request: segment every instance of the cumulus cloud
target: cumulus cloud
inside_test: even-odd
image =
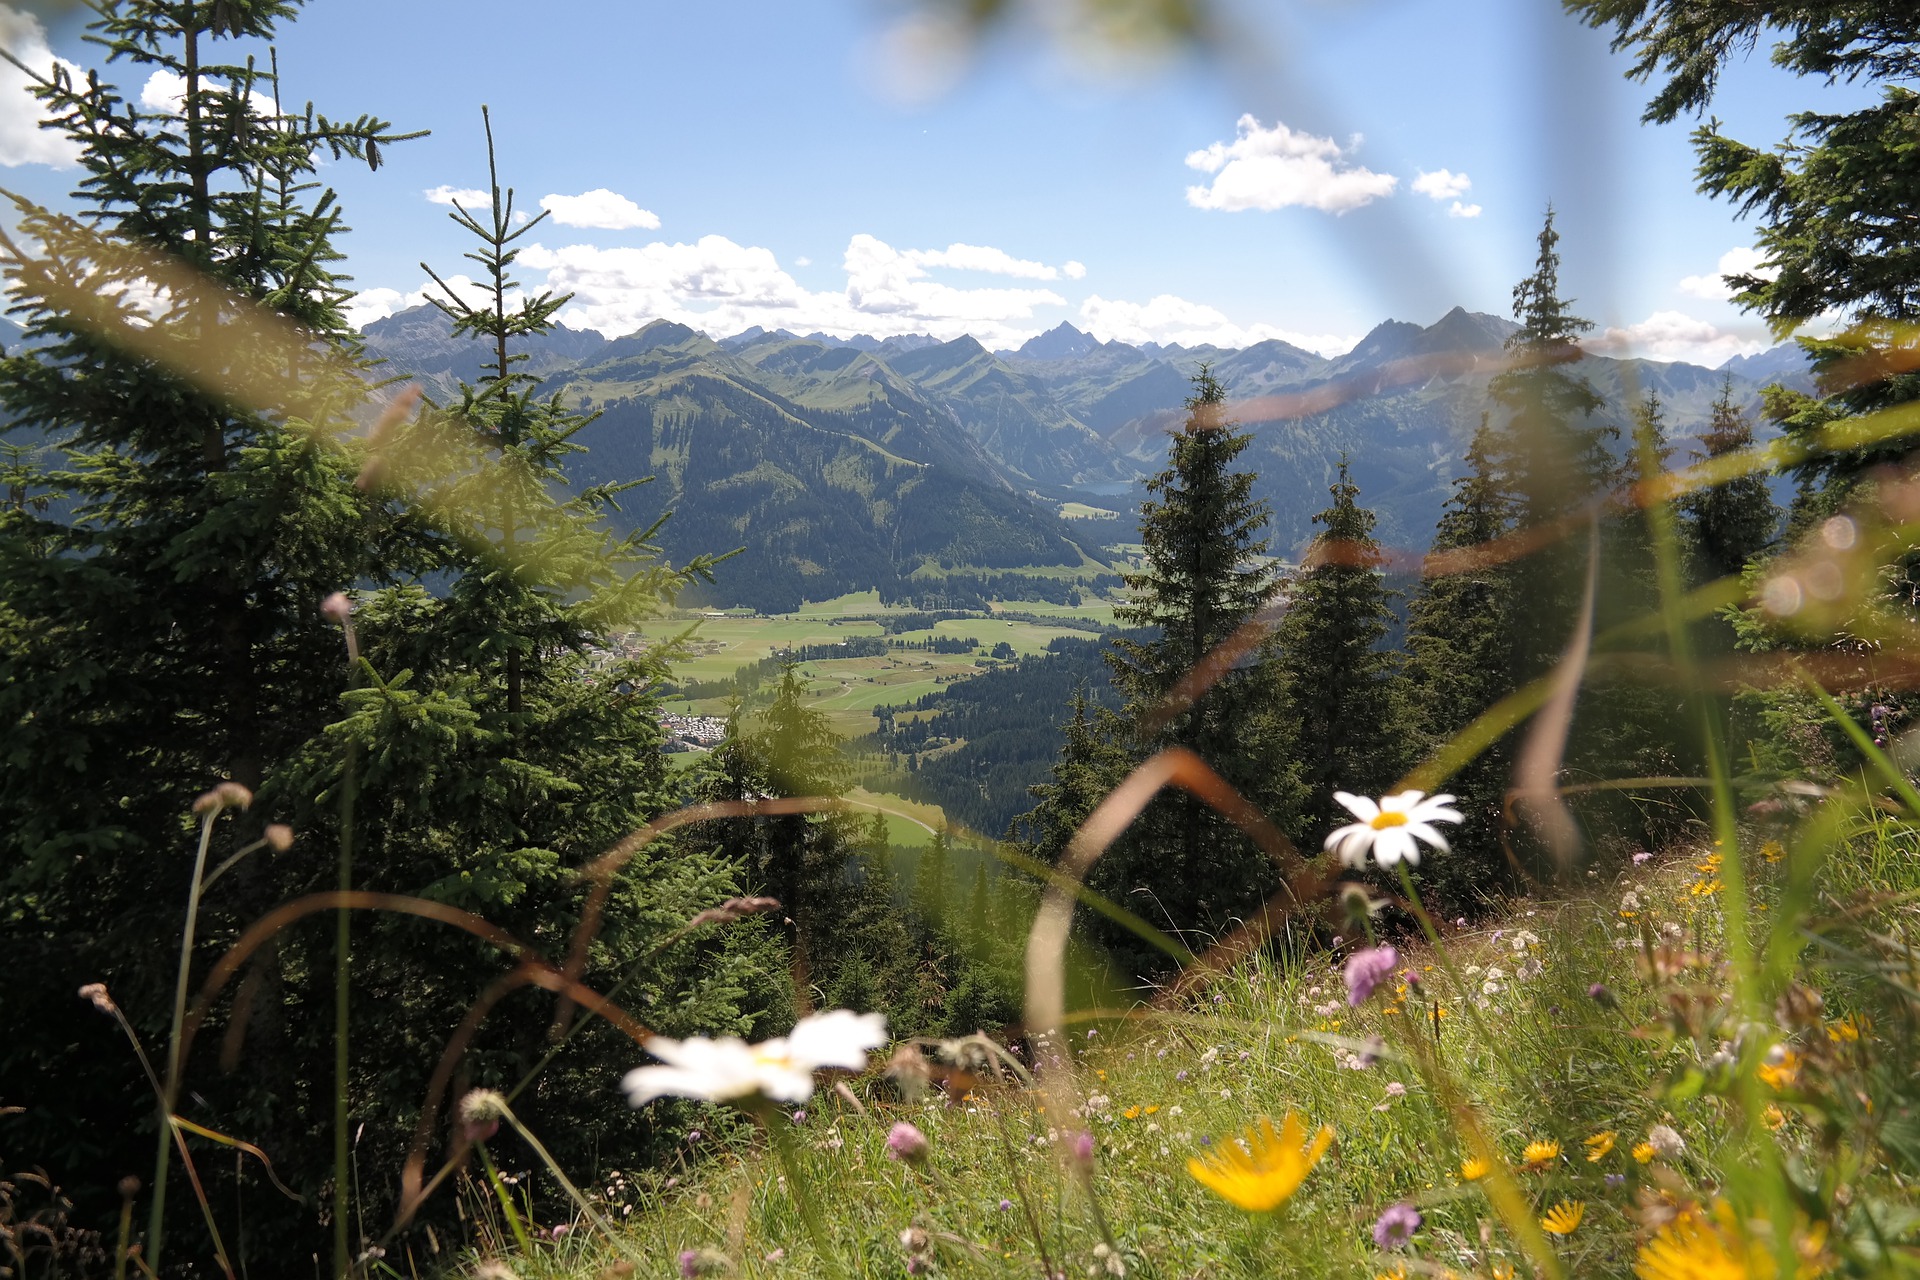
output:
[[[151,111],[178,115],[184,112],[186,81],[185,75],[157,69],[148,78],[142,88],[139,101],[141,105]],[[251,89],[248,96],[254,113],[258,116],[271,119],[278,111],[271,91]]]
[[[1080,306],[1081,328],[1104,341],[1139,343],[1154,342],[1187,346],[1212,345],[1237,348],[1274,338],[1328,357],[1346,353],[1359,342],[1356,336],[1302,333],[1259,323],[1248,326],[1237,325],[1216,308],[1165,293],[1143,303],[1107,299],[1094,294]]]
[[[550,194],[542,197],[539,203],[541,208],[551,214],[553,221],[565,226],[611,230],[656,229],[662,225],[657,215],[639,206],[630,199],[606,188],[597,188],[577,195]]]
[[[900,250],[868,234],[851,237],[842,262],[847,282],[843,290],[809,290],[782,269],[771,251],[710,234],[692,243],[657,242],[634,247],[528,245],[519,259],[524,268],[545,273],[544,287],[575,296],[561,318],[568,325],[619,336],[663,317],[720,337],[757,325],[768,329],[887,336],[921,332],[948,339],[969,333],[990,345],[1016,344],[1039,330],[1033,315],[1039,307],[1065,306],[1065,299],[1048,288],[960,287],[932,277],[933,268],[982,270],[973,257],[944,250]]]
[[[1764,267],[1765,257],[1760,251],[1749,247],[1737,247],[1726,252],[1719,259],[1715,274],[1686,276],[1677,284],[1680,291],[1699,298],[1714,301],[1726,301],[1734,295],[1722,277],[1728,275],[1755,275],[1767,280],[1777,277],[1777,268]]]
[[[1015,258],[1004,250],[991,247],[955,243],[942,250],[906,250],[903,256],[921,266],[942,267],[1022,278],[1048,281],[1059,279],[1061,269],[1036,261]]]
[[[1656,312],[1645,320],[1629,326],[1608,328],[1601,336],[1582,345],[1597,354],[1639,357],[1663,362],[1678,361],[1716,367],[1735,355],[1754,355],[1771,345],[1763,336],[1723,329],[1709,322],[1670,310]]]
[[[1479,217],[1483,211],[1481,206],[1476,203],[1464,203],[1455,199],[1448,210],[1448,217],[1469,219]]]
[[[796,266],[804,268],[813,265],[812,258],[805,256],[800,256],[793,259]]]
[[[1084,279],[1087,268],[1077,260],[1069,260],[1062,265],[1061,272],[1066,278],[1075,280]]]
[[[30,94],[30,77],[13,63],[0,60],[0,165],[46,164],[57,168],[71,167],[78,162],[79,148],[61,132],[40,128],[44,113],[42,104]],[[57,62],[78,78],[85,75],[78,65],[55,56],[48,45],[45,30],[37,17],[0,3],[0,48],[39,75],[49,75]]]
[[[459,188],[444,184],[422,192],[424,196],[430,202],[449,206],[458,205],[469,210],[492,207],[492,199],[490,191],[467,188]]]
[[[430,282],[411,292],[381,287],[363,290],[349,298],[343,306],[344,317],[353,328],[360,329],[373,322],[427,303],[432,298],[446,299],[446,291]],[[444,276],[445,283],[461,300],[474,307],[491,307],[493,300],[491,292],[486,286],[463,274]],[[524,291],[514,290],[507,293],[506,304],[509,309],[518,309]]]
[[[1420,172],[1411,185],[1413,191],[1436,201],[1452,200],[1466,193],[1472,186],[1471,179],[1463,173],[1458,175],[1444,168],[1433,172]]]
[[[1251,209],[1272,210],[1295,205],[1340,215],[1391,194],[1399,179],[1351,164],[1346,151],[1331,139],[1294,131],[1279,121],[1267,129],[1250,113],[1239,118],[1235,140],[1215,143],[1186,157],[1187,166],[1214,175],[1210,183],[1187,188],[1186,201],[1196,208],[1238,211]]]

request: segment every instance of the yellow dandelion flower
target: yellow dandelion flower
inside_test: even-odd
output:
[[[1778,1130],[1786,1123],[1786,1115],[1779,1106],[1772,1104],[1768,1104],[1762,1114],[1763,1121],[1770,1130]]]
[[[1277,1133],[1271,1121],[1262,1116],[1246,1131],[1244,1149],[1238,1141],[1224,1141],[1205,1159],[1189,1159],[1186,1169],[1195,1180],[1238,1207],[1253,1212],[1272,1212],[1292,1197],[1335,1138],[1333,1128],[1324,1125],[1310,1138],[1296,1113],[1288,1111]]]
[[[1849,1014],[1827,1026],[1827,1035],[1833,1043],[1844,1043],[1857,1042],[1865,1031],[1870,1030],[1871,1022],[1857,1014]]]
[[[1460,1174],[1463,1180],[1470,1182],[1481,1180],[1490,1174],[1492,1167],[1489,1161],[1476,1157],[1469,1156],[1463,1159],[1460,1165]]]
[[[1634,1270],[1639,1280],[1746,1280],[1775,1273],[1771,1255],[1763,1251],[1750,1251],[1737,1228],[1730,1210],[1723,1202],[1715,1206],[1716,1222],[1710,1223],[1695,1211],[1682,1213],[1639,1249]]]
[[[1778,840],[1770,840],[1763,843],[1759,851],[1764,860],[1770,863],[1778,863],[1785,855],[1784,846]]]
[[[1142,1113],[1141,1108],[1136,1105],[1125,1109],[1122,1113],[1123,1117],[1128,1120],[1134,1120],[1139,1118]]]
[[[1559,1141],[1551,1139],[1529,1141],[1523,1152],[1523,1160],[1528,1167],[1536,1170],[1544,1167],[1559,1157],[1561,1150]]]
[[[1618,1131],[1603,1131],[1586,1138],[1584,1144],[1588,1151],[1587,1158],[1588,1162],[1598,1162],[1613,1151]]]
[[[1377,1272],[1373,1280],[1409,1280],[1404,1267],[1396,1265],[1391,1271]]]
[[[1550,1233],[1563,1236],[1572,1234],[1583,1222],[1585,1206],[1583,1201],[1563,1200],[1549,1210],[1540,1220],[1542,1228]]]
[[[1785,1050],[1777,1063],[1761,1062],[1756,1073],[1762,1081],[1775,1090],[1786,1090],[1797,1086],[1801,1061],[1798,1054],[1790,1050]]]
[[[1651,1144],[1643,1141],[1635,1145],[1631,1150],[1631,1155],[1636,1162],[1643,1164],[1651,1163],[1657,1153]]]
[[[1493,1280],[1515,1280],[1516,1270],[1512,1263],[1502,1262],[1494,1265],[1490,1272]]]

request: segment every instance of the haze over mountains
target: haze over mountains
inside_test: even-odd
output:
[[[656,483],[626,494],[626,518],[640,525],[671,509],[662,544],[676,558],[742,546],[709,598],[774,611],[954,565],[1004,569],[1101,560],[1101,543],[1131,539],[1140,482],[1163,464],[1167,429],[1179,425],[1193,370],[1208,362],[1255,438],[1242,461],[1258,473],[1257,494],[1273,504],[1275,552],[1288,555],[1306,543],[1343,453],[1390,546],[1424,548],[1480,413],[1511,322],[1457,308],[1429,326],[1387,320],[1344,355],[1330,359],[1274,339],[1242,349],[1103,343],[1065,323],[1013,350],[989,351],[973,338],[843,338],[751,330],[719,340],[664,320],[617,340],[562,328],[529,345],[528,373],[604,415],[576,438],[589,450],[572,461],[581,484],[656,475]],[[1603,417],[1625,427],[1629,404],[1653,390],[1662,399],[1680,460],[1727,376],[1750,404],[1768,381],[1807,382],[1799,349],[1789,346],[1716,369],[1591,355],[1576,366],[1609,401]],[[459,379],[478,377],[480,344],[454,338],[440,312],[422,306],[367,325],[367,349],[448,402]],[[1119,522],[1062,519],[1066,501],[1115,512]]]

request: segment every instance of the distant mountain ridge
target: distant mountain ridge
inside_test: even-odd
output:
[[[749,547],[724,569],[720,597],[768,606],[886,584],[935,563],[1001,568],[1080,562],[1074,526],[1057,518],[1058,503],[1078,499],[1108,509],[1132,507],[1143,479],[1164,464],[1166,432],[1180,423],[1194,370],[1208,361],[1255,440],[1244,460],[1259,473],[1255,492],[1273,506],[1275,550],[1287,554],[1303,546],[1343,455],[1390,545],[1425,547],[1514,324],[1456,307],[1429,326],[1389,319],[1334,359],[1274,339],[1243,347],[1147,347],[1097,339],[1064,322],[1013,350],[990,351],[972,337],[839,338],[756,328],[717,340],[665,320],[618,339],[559,329],[534,346],[526,369],[605,414],[579,438],[590,449],[575,468],[583,482],[660,476],[635,495],[634,520],[671,507],[666,543],[675,555]],[[1696,365],[1590,356],[1576,366],[1609,401],[1600,417],[1625,428],[1632,404],[1652,390],[1660,396],[1681,459],[1727,377],[1750,405],[1765,381],[1805,379],[1805,357],[1790,345],[1713,370]],[[444,315],[418,307],[366,327],[367,349],[444,401],[480,368],[478,344],[452,338]]]

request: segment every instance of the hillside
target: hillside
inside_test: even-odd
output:
[[[1455,308],[1429,326],[1389,319],[1333,360],[1274,339],[1237,350],[1101,342],[1065,323],[1013,350],[989,351],[974,339],[804,337],[755,329],[718,341],[663,321],[620,340],[560,329],[537,345],[526,368],[606,414],[583,434],[578,479],[590,482],[658,475],[657,486],[630,496],[629,518],[637,522],[672,509],[664,543],[677,556],[752,545],[728,565],[711,600],[772,610],[890,583],[927,564],[1006,568],[1080,563],[1073,526],[1055,518],[1069,500],[1123,513],[1124,532],[1144,478],[1160,468],[1195,367],[1210,362],[1256,440],[1246,457],[1274,514],[1274,548],[1284,554],[1303,546],[1343,454],[1389,546],[1423,548],[1480,416],[1512,322]],[[1648,390],[1659,394],[1681,459],[1728,375],[1751,408],[1767,381],[1805,382],[1805,361],[1787,345],[1722,369],[1591,355],[1577,367],[1608,400],[1602,419],[1623,428]],[[477,369],[472,344],[453,341],[439,312],[418,307],[367,327],[367,347],[396,373],[413,372],[440,398]]]

